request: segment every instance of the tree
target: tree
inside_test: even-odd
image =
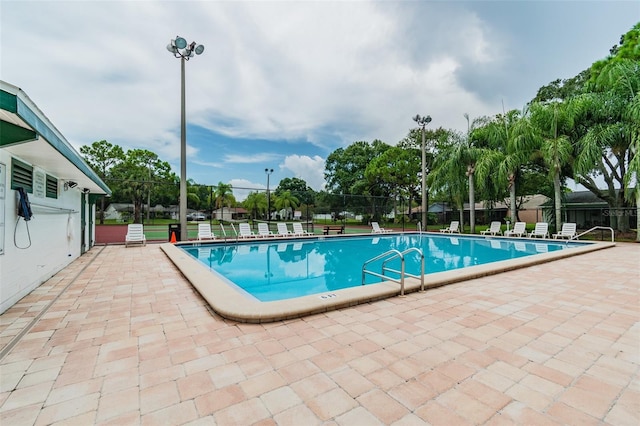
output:
[[[416,192],[417,178],[421,170],[420,163],[420,153],[414,149],[406,149],[396,146],[388,149],[380,155],[373,159],[366,168],[364,176],[369,184],[369,192],[373,194],[372,188],[378,189],[374,194],[389,196],[406,196],[409,200],[409,206],[411,203],[411,199],[419,194]]]
[[[567,100],[584,92],[586,83],[588,82],[591,76],[591,69],[586,69],[573,78],[565,79],[564,80],[558,79],[539,89],[536,96],[531,102],[563,101]]]
[[[221,217],[224,219],[224,207],[232,207],[236,202],[235,198],[233,194],[233,189],[231,184],[224,184],[223,182],[219,182],[215,189],[214,194],[214,204],[217,209],[222,209]]]
[[[425,189],[425,194],[421,194],[422,188],[421,189],[422,135],[422,128],[413,128],[405,138],[398,143],[398,147],[413,152],[415,156],[415,162],[418,169],[415,175],[415,185],[411,191],[411,198],[414,198],[417,202],[422,203],[422,196],[427,197],[427,211],[428,209],[428,199],[430,190],[428,185]],[[444,146],[448,145],[451,131],[440,127],[436,129],[425,128],[424,132],[425,142],[425,173],[428,178],[434,164],[435,153]]]
[[[576,181],[607,202],[613,211],[617,213],[619,209],[628,206],[625,191],[629,181],[627,177],[628,167],[633,166],[636,153],[639,130],[635,107],[640,96],[640,51],[637,60],[625,59],[608,61],[604,66],[594,64],[594,68],[599,72],[595,74],[591,91],[572,100],[572,106],[577,110],[576,119],[585,130],[579,141],[574,170]],[[629,229],[628,216],[620,216],[610,214],[611,226],[624,232]],[[594,176],[601,176],[605,182],[607,189],[600,189]]]
[[[325,165],[325,177],[327,184],[327,191],[339,194],[364,194],[368,184],[364,176],[367,165],[376,157],[390,147],[390,146],[376,139],[372,144],[364,141],[355,142],[346,148],[339,148],[330,154],[327,158]]]
[[[268,206],[267,201],[266,194],[262,192],[250,192],[244,201],[243,204],[246,209],[251,212],[251,218],[255,219],[266,211]]]
[[[544,104],[535,102],[530,107],[517,130],[515,136],[526,140],[523,144],[534,148],[547,167],[554,191],[555,230],[560,230],[562,222],[561,208],[562,196],[562,171],[571,161],[573,148],[570,137],[573,127],[573,119],[572,114],[568,109],[568,104],[554,101]]]
[[[466,161],[466,138],[459,133],[451,131],[447,145],[441,145],[435,157],[433,170],[427,175],[427,182],[430,188],[433,188],[441,194],[448,194],[459,210],[460,219],[460,223],[464,224],[464,201],[469,189],[468,185],[468,181],[465,175],[467,167],[468,161]]]
[[[84,146],[80,147],[80,151],[83,155],[88,164],[92,167],[98,176],[104,181],[108,180],[111,168],[124,160],[124,153],[121,147],[112,144],[104,140],[93,142],[91,146]],[[100,225],[104,224],[105,196],[101,197],[100,219]]]
[[[286,178],[282,179],[277,187],[274,192],[276,197],[285,191],[290,191],[293,196],[299,200],[299,202],[302,202],[306,204],[310,204],[314,202],[315,193],[312,188],[308,186],[305,180],[295,177],[293,178]]]
[[[299,200],[289,190],[285,190],[276,196],[275,202],[275,206],[277,210],[287,210],[287,216],[295,210],[299,205]]]
[[[112,175],[115,180],[119,182],[120,191],[125,197],[129,198],[134,206],[134,223],[141,223],[141,214],[144,197],[149,196],[153,183],[157,181],[164,182],[173,180],[170,165],[166,162],[161,161],[156,154],[147,150],[135,149],[127,151],[124,161],[116,165],[112,169]]]
[[[526,139],[514,137],[514,131],[521,119],[521,113],[515,109],[503,114],[499,114],[481,127],[476,130],[476,137],[486,141],[487,150],[478,159],[474,170],[479,181],[486,182],[492,174],[498,179],[492,180],[498,191],[504,187],[504,182],[508,182],[511,218],[512,223],[517,222],[517,185],[521,176],[523,165],[529,162],[532,150]]]

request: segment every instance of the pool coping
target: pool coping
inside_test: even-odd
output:
[[[397,296],[401,297],[399,284],[391,281],[343,289],[279,301],[262,302],[248,297],[232,287],[222,279],[212,274],[208,268],[179,247],[181,245],[198,246],[197,242],[179,244],[165,243],[160,246],[162,250],[218,315],[228,319],[245,323],[255,323],[272,322],[296,318]],[[424,275],[424,290],[535,265],[615,246],[615,242],[590,242],[571,241],[584,244],[571,249],[537,254],[529,256],[443,272]],[[268,238],[246,239],[236,242],[245,243],[275,241],[289,241],[318,238],[313,236],[302,238]],[[421,286],[417,278],[405,278],[405,293],[419,291]],[[539,242],[559,241],[546,239],[508,238],[520,241]],[[334,238],[352,237],[372,234],[349,234],[344,236],[330,236]],[[218,240],[205,242],[215,244],[231,242]],[[460,235],[488,239],[495,238],[473,235]]]

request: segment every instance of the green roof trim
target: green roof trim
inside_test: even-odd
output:
[[[7,122],[0,120],[0,146],[12,145],[14,144],[36,139],[37,135],[35,131]]]
[[[16,96],[7,92],[3,90],[0,90],[0,108],[13,113],[17,113],[17,107]]]

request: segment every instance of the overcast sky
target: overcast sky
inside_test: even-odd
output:
[[[156,1],[0,1],[0,78],[23,89],[75,148],[103,139],[127,149],[138,148],[153,150],[180,175],[180,63],[165,47],[176,34],[205,46],[205,52],[186,63],[188,177],[202,184],[230,183],[237,188],[266,188],[265,168],[274,169],[270,177],[271,190],[285,177],[300,177],[316,190],[322,189],[325,158],[333,151],[357,141],[379,139],[392,145],[404,138],[415,124],[411,119],[415,114],[432,115],[430,126],[466,130],[465,112],[472,118],[522,107],[535,96],[538,88],[557,78],[570,78],[607,55],[610,47],[640,19],[640,2],[634,1]],[[241,200],[247,191],[236,191]]]

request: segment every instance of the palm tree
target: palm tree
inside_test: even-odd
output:
[[[466,118],[468,127],[467,129],[466,140],[462,143],[457,151],[457,156],[462,165],[466,165],[466,169],[465,174],[468,179],[469,202],[470,212],[470,233],[475,234],[475,192],[476,186],[475,173],[478,162],[484,157],[489,155],[488,150],[482,146],[486,143],[482,140],[480,132],[475,138],[474,132],[487,124],[487,117],[481,117],[474,119],[470,125],[469,120],[469,115],[465,112],[464,117]],[[484,188],[484,183],[480,182],[480,189]]]
[[[494,183],[498,186],[498,190],[504,186],[501,182],[507,181],[510,197],[511,222],[515,223],[517,219],[516,194],[516,185],[522,165],[528,162],[530,158],[531,148],[524,138],[515,138],[513,134],[521,119],[521,113],[515,109],[504,114],[495,116],[494,119],[477,129],[475,137],[485,140],[488,148],[478,159],[475,169],[477,180],[484,182],[490,181],[490,176],[494,175],[498,178]]]
[[[441,143],[438,152],[434,161],[435,166],[431,172],[427,175],[427,183],[429,187],[442,194],[448,194],[459,209],[460,219],[460,223],[464,224],[464,200],[467,194],[467,186],[469,182],[465,176],[467,169],[466,152],[466,143],[465,139],[461,134],[455,133],[451,133],[447,142]]]
[[[219,182],[214,193],[214,197],[216,209],[222,209],[221,217],[224,219],[224,207],[230,207],[235,204],[236,201],[232,191],[232,185]]]
[[[266,211],[268,206],[267,201],[266,194],[261,192],[250,192],[244,202],[245,208],[251,212],[251,216],[253,219],[257,218],[259,214],[261,214]]]
[[[569,164],[573,149],[569,136],[573,129],[573,119],[567,105],[559,102],[551,102],[546,104],[538,103],[533,103],[516,131],[515,137],[526,139],[525,144],[536,149],[547,167],[553,184],[554,194],[555,229],[560,231],[562,222],[561,208],[562,196],[562,189],[561,180],[563,167]]]
[[[287,190],[282,192],[276,197],[275,204],[276,209],[280,210],[284,209],[288,211],[287,212],[295,210],[299,205],[299,200],[294,196],[292,194],[290,190]]]

